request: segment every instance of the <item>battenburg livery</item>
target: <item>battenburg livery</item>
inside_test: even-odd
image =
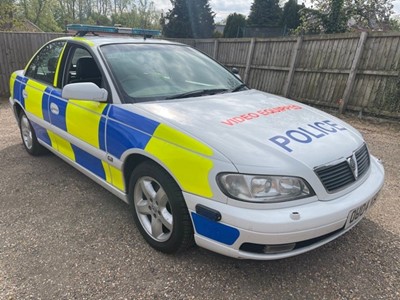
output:
[[[262,260],[284,258],[314,249],[340,236],[358,223],[373,204],[384,182],[384,171],[380,162],[371,155],[361,135],[353,128],[335,117],[297,102],[248,88],[239,77],[205,55],[186,45],[148,38],[158,32],[127,28],[75,25],[68,28],[79,32],[73,37],[58,38],[44,45],[33,57],[24,70],[13,72],[10,82],[10,103],[18,121],[24,146],[34,156],[50,150],[130,205],[136,223],[145,240],[156,249],[168,253],[180,251],[194,244],[231,257]],[[120,33],[142,35],[142,37],[119,36]],[[96,36],[87,36],[92,31]]]

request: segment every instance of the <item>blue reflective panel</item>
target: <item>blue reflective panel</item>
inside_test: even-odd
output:
[[[233,227],[214,221],[192,212],[192,217],[195,229],[197,233],[211,239],[227,245],[233,245],[238,238],[240,234],[239,230]]]
[[[126,150],[135,148],[144,149],[151,137],[151,136],[142,132],[126,126],[118,122],[109,119],[107,125],[107,135],[106,140],[107,146],[107,151],[112,155],[119,159]]]
[[[93,173],[103,179],[105,179],[106,178],[103,166],[101,160],[86,152],[80,148],[72,144],[70,145],[72,146],[75,156],[75,161],[80,165]]]
[[[42,141],[51,146],[52,146],[51,141],[48,134],[46,129],[43,127],[32,121],[30,121],[31,124],[35,132],[37,139],[38,139]]]
[[[43,117],[45,121],[50,122],[49,102],[51,91],[52,93],[52,88],[47,87],[44,93],[43,92],[42,101],[42,107]]]
[[[117,121],[137,129],[150,135],[152,135],[160,123],[155,121],[137,114],[115,106],[111,106],[109,114],[109,118]]]
[[[67,131],[66,124],[66,110],[68,103],[68,101],[62,98],[61,97],[61,92],[57,90],[54,89],[51,94],[50,98],[49,99],[49,108],[51,108],[52,102],[58,109],[58,114],[51,113],[50,115],[51,123],[55,126],[65,131]]]
[[[17,76],[15,80],[14,87],[14,98],[19,101],[22,106],[25,107],[25,100],[22,96],[22,91],[26,86],[28,79],[27,77],[19,76]]]

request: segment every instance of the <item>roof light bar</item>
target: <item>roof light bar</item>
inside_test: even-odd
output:
[[[88,25],[84,24],[67,24],[67,31],[71,31],[76,32],[76,35],[83,36],[89,32],[94,33],[92,34],[98,33],[121,34],[140,35],[145,37],[149,37],[161,35],[161,33],[159,30],[155,30],[136,28],[130,28],[111,26]]]

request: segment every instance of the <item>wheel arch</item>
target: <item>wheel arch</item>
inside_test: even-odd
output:
[[[24,111],[23,107],[17,102],[15,102],[13,106],[13,111],[15,115],[15,116],[17,119],[18,120],[20,115],[21,111]],[[19,126],[19,122],[18,121],[18,126]]]

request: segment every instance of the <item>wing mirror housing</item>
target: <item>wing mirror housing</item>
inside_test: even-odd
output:
[[[242,80],[240,75],[239,74],[239,70],[235,67],[233,67],[231,71],[238,79]]]
[[[108,92],[104,88],[100,88],[95,84],[91,82],[82,82],[80,83],[75,83],[67,84],[62,90],[62,98],[66,99],[81,100],[86,100],[98,102],[103,102],[107,101],[108,97]]]

